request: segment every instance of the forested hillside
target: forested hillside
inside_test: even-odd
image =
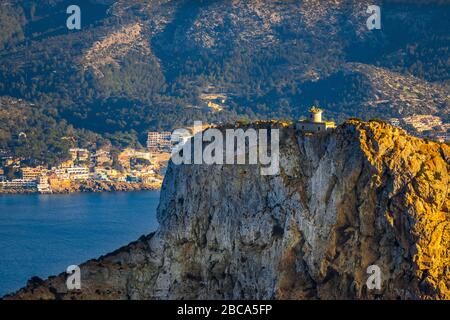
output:
[[[129,140],[144,139],[146,130],[168,129],[191,124],[194,119],[217,123],[234,121],[240,118],[263,118],[296,119],[305,115],[312,103],[326,109],[326,116],[339,122],[349,117],[372,118],[398,117],[416,114],[432,114],[448,121],[450,62],[449,57],[450,35],[450,5],[443,1],[414,2],[384,1],[327,1],[313,0],[297,1],[167,0],[125,1],[92,0],[78,1],[82,14],[82,27],[79,31],[66,29],[66,8],[75,2],[63,0],[9,0],[1,2],[0,19],[0,95],[23,99],[40,107],[55,121],[100,134],[117,142],[124,136]],[[366,26],[368,4],[379,4],[382,9],[382,29],[369,31]],[[1,143],[8,144],[9,135],[5,134]]]
[[[88,131],[84,129],[76,129],[65,120],[55,120],[56,117],[43,108],[23,101],[6,97],[0,98],[0,122],[2,125],[0,128],[0,149],[7,150],[26,159],[31,159],[51,165],[57,164],[59,160],[68,157],[68,149],[78,145],[86,147],[97,147],[103,145],[109,144],[108,140],[103,138],[99,135]]]

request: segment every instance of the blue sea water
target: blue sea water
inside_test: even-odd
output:
[[[112,251],[137,239],[142,235],[149,233],[157,229],[156,210],[159,200],[159,192],[155,191],[124,193],[94,193],[63,195],[0,195],[0,297],[5,294],[16,290],[25,285],[27,280],[34,275],[43,278],[65,271],[68,265],[79,264],[89,259],[94,258]]]

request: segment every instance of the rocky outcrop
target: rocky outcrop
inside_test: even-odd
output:
[[[306,136],[292,127],[280,125],[280,175],[261,177],[258,166],[230,165],[215,166],[170,164],[163,185],[158,213],[159,228],[156,232],[108,255],[81,265],[82,290],[67,292],[64,274],[43,281],[36,279],[7,299],[297,299],[450,299],[450,260],[449,174],[450,146],[408,136],[404,131],[381,122],[361,122],[352,120],[327,133]],[[367,267],[377,265],[381,271],[381,288],[369,290],[366,284],[368,278]]]
[[[101,40],[96,42],[85,54],[82,60],[84,68],[85,70],[92,69],[95,75],[102,77],[104,76],[100,70],[102,66],[111,65],[118,68],[119,66],[118,60],[122,57],[127,55],[133,50],[143,55],[150,54],[150,49],[148,45],[145,41],[142,35],[142,25],[139,23],[135,23],[130,25],[125,26],[120,30],[112,34],[107,36]]]
[[[65,193],[88,192],[103,192],[126,191],[156,190],[161,187],[161,183],[157,182],[151,183],[134,183],[124,182],[108,181],[90,180],[78,182],[72,180],[68,188],[58,188],[52,192],[59,193]]]

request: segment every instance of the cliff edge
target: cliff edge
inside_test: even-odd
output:
[[[169,165],[163,185],[158,213],[159,230],[112,253],[81,265],[82,290],[67,291],[65,273],[45,280],[34,278],[25,287],[5,299],[374,299],[450,299],[450,249],[449,182],[450,146],[410,137],[402,130],[378,121],[364,122],[350,120],[330,132],[306,136],[291,126],[277,124],[280,129],[280,175],[262,176],[257,165]],[[367,268],[375,264],[381,271],[381,289],[367,289]]]

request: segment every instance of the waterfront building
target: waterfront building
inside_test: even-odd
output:
[[[39,176],[37,182],[37,188],[39,193],[52,193],[51,187],[50,187],[48,179],[46,176]]]
[[[22,179],[27,180],[37,180],[38,177],[46,173],[48,171],[41,167],[32,168],[30,167],[25,167],[20,169]]]
[[[49,176],[48,180],[50,187],[51,190],[69,190],[71,186],[71,184],[68,176],[68,174],[66,179],[64,179],[60,178],[53,174]]]
[[[122,173],[119,171],[115,169],[110,169],[105,172],[110,179],[116,179],[122,176]]]
[[[88,180],[89,178],[89,170],[87,167],[83,167],[79,166],[78,167],[74,167],[68,168],[66,169],[69,176],[71,180]]]
[[[146,176],[142,176],[141,179],[142,182],[147,184],[154,183],[160,183],[162,182],[161,179],[160,179],[153,175],[144,175]]]
[[[32,189],[37,187],[37,185],[36,181],[24,179],[14,179],[10,181],[4,181],[0,182],[0,187],[4,189]]]
[[[56,178],[62,180],[68,180],[69,178],[69,174],[67,172],[67,168],[52,168],[52,173],[55,174]]]
[[[105,181],[110,181],[109,177],[108,176],[105,172],[101,172],[101,171],[99,172],[94,172],[93,174],[93,178],[94,180]]]

